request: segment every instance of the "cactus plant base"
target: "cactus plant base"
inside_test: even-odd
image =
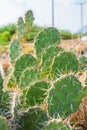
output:
[[[44,128],[45,124],[48,119],[46,114],[45,111],[44,112],[41,108],[37,107],[38,108],[30,108],[28,112],[21,113],[21,115],[19,115],[17,121],[18,121],[17,124],[18,122],[17,129],[15,130],[42,130]]]
[[[0,117],[0,130],[11,130],[11,129],[6,120],[6,119],[1,116]]]

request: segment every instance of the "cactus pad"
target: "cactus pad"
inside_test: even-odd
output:
[[[20,84],[22,85],[19,85],[23,88],[29,87],[30,85],[31,84],[37,80],[41,79],[40,78],[40,72],[37,70],[33,68],[31,69],[27,68],[29,69],[27,69],[24,71],[20,80],[21,81]]]
[[[49,27],[51,28],[45,28],[43,31],[42,30],[36,38],[35,42],[35,46],[36,54],[38,58],[41,58],[41,55],[44,49],[48,47],[49,45],[53,45],[57,43],[60,43],[60,37],[59,33],[57,29],[53,27]]]
[[[28,33],[30,31],[33,24],[34,20],[33,12],[30,10],[26,12],[25,15],[25,31]]]
[[[18,57],[18,55],[19,57],[21,53],[21,49],[19,43],[17,39],[13,39],[10,44],[10,50],[9,48],[10,52],[10,60],[12,64],[14,64],[16,60]]]
[[[64,52],[59,55],[55,57],[52,68],[52,72],[54,76],[54,77],[58,77],[59,75],[68,73],[73,72],[77,72],[78,70],[78,61],[76,57],[73,53],[69,52]]]
[[[35,58],[30,54],[25,54],[21,56],[20,56],[18,60],[16,61],[15,66],[14,75],[16,79],[16,81],[19,85],[20,81],[20,77],[22,76],[23,71],[27,68],[31,68],[36,66],[37,62]]]
[[[0,117],[0,130],[11,130],[11,128],[8,124],[5,118],[1,116]]]
[[[25,33],[25,25],[22,17],[19,17],[18,22],[18,39],[19,41],[24,37]]]
[[[46,125],[45,130],[72,130],[69,126],[63,123],[62,121],[60,122],[54,120],[52,121],[51,121]]]
[[[58,114],[62,117],[64,117],[64,118],[68,116],[73,112],[76,111],[79,105],[82,98],[82,93],[83,93],[81,84],[75,76],[71,75],[67,75],[64,77],[59,79],[54,83],[52,88],[49,93],[48,100],[48,110],[51,117],[53,117],[57,118]]]
[[[54,56],[55,56],[62,51],[64,50],[60,47],[57,47],[53,45],[50,46],[46,49],[45,50],[42,56],[42,61],[41,65],[42,69],[42,73],[44,70],[44,73],[50,74],[49,73],[52,67],[52,62],[54,58]]]
[[[38,105],[43,104],[43,102],[45,99],[47,95],[46,94],[49,87],[49,84],[44,81],[40,81],[38,82],[37,82],[32,85],[31,86],[27,91],[25,96],[26,100],[26,104],[29,108],[29,106],[33,106],[37,104]]]
[[[16,130],[40,130],[44,128],[45,124],[48,119],[45,111],[44,111],[40,108],[36,107],[38,108],[30,108],[28,112],[20,113],[22,114],[18,115],[17,121],[18,125]]]

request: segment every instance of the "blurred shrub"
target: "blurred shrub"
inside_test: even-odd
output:
[[[72,39],[72,38],[75,39],[78,37],[78,34],[74,34],[67,30],[60,30],[60,32],[61,38],[65,40]]]
[[[12,36],[16,31],[16,25],[12,24],[8,24],[10,25],[5,25],[7,26],[0,27],[0,33],[4,33],[2,32],[8,31]]]
[[[0,33],[0,41],[2,42],[6,42],[10,41],[11,35],[9,31],[5,31],[2,33]]]

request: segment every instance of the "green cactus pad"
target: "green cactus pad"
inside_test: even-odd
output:
[[[71,75],[66,75],[65,77],[61,78],[54,83],[52,88],[49,93],[48,100],[48,110],[51,117],[53,117],[57,118],[58,114],[62,117],[64,117],[64,118],[70,115],[71,113],[76,111],[79,105],[82,98],[83,91],[82,88],[81,84],[75,76]]]
[[[69,73],[72,72],[77,72],[78,70],[78,61],[76,57],[73,53],[69,52],[64,52],[59,55],[55,57],[52,68],[52,73],[54,77],[57,77],[63,74]]]
[[[52,62],[55,56],[62,51],[64,50],[60,47],[57,47],[53,45],[52,45],[48,47],[44,52],[42,56],[42,64],[41,62],[42,73],[44,73],[46,77],[46,73],[48,75],[50,75],[51,70],[52,66]]]
[[[28,87],[34,82],[40,79],[40,71],[37,70],[33,68],[31,69],[27,68],[29,69],[27,69],[24,71],[20,80],[20,82],[21,86],[20,84],[21,88],[25,88]]]
[[[28,32],[30,31],[33,24],[34,20],[33,12],[30,10],[26,12],[25,15],[25,31]]]
[[[19,41],[24,37],[25,33],[25,25],[22,17],[19,17],[18,22],[17,26],[18,24],[18,39]]]
[[[11,130],[11,128],[8,124],[8,123],[4,117],[0,116],[0,130]]]
[[[26,100],[26,106],[28,107],[31,106],[29,107],[34,106],[37,104],[38,105],[43,104],[43,102],[45,99],[47,95],[46,96],[47,91],[49,88],[49,84],[44,81],[39,81],[37,82],[32,85],[31,86],[26,92],[25,96]]]
[[[32,108],[28,110],[30,111],[22,113],[19,115],[18,116],[17,120],[18,126],[16,127],[17,129],[15,130],[43,130],[46,123],[48,119],[45,111],[44,111],[40,108],[36,107],[38,108]]]
[[[20,77],[22,76],[23,71],[27,68],[37,67],[36,66],[37,62],[35,58],[30,54],[25,54],[21,56],[20,57],[16,62],[15,64],[14,75],[16,79],[16,81],[19,85],[20,81]]]
[[[46,125],[46,126],[44,130],[72,130],[69,126],[63,123],[62,121],[60,122],[54,120],[50,122]]]
[[[44,49],[48,47],[49,45],[53,45],[57,43],[60,43],[60,35],[57,29],[53,27],[48,27],[50,28],[45,28],[44,30],[40,32],[38,36],[36,38],[35,42],[35,46],[36,54],[38,58],[41,58],[41,55]]]
[[[19,43],[17,39],[13,39],[10,44],[10,50],[9,48],[10,52],[10,55],[9,53],[10,57],[10,60],[12,64],[14,64],[16,60],[18,57],[18,55],[19,57],[21,53],[21,49]]]

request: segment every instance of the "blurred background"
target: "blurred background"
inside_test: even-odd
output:
[[[86,44],[84,45],[83,46],[83,41],[85,41],[87,43],[87,14],[86,16],[87,8],[87,0],[42,0],[0,0],[0,60],[3,65],[5,66],[9,65],[8,58],[9,60],[8,54],[8,50],[10,41],[14,38],[17,38],[18,34],[18,30],[21,31],[21,27],[22,29],[24,25],[22,24],[22,27],[19,26],[18,27],[18,22],[20,18],[21,17],[24,24],[26,24],[26,12],[28,11],[32,11],[32,15],[33,19],[32,21],[32,25],[29,25],[28,32],[26,32],[26,35],[21,38],[23,39],[20,39],[20,43],[25,43],[23,44],[22,44],[24,50],[24,45],[25,46],[25,50],[24,51],[23,49],[23,53],[29,52],[33,52],[34,48],[32,42],[33,44],[34,39],[38,33],[39,32],[45,27],[49,27],[52,26],[56,27],[59,30],[61,37],[63,49],[65,47],[69,48],[70,47],[78,49],[81,53],[86,52],[87,54],[87,44]],[[31,45],[29,44],[28,46],[27,43],[31,43]],[[4,60],[3,64],[2,61],[2,60]]]

